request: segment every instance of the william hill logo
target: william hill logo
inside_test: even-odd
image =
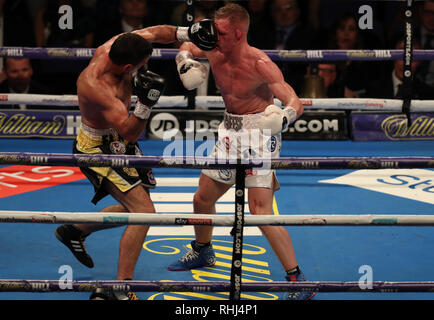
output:
[[[381,128],[388,138],[392,140],[402,140],[429,139],[433,139],[434,135],[434,118],[432,117],[423,115],[418,117],[412,121],[411,126],[408,126],[407,119],[405,115],[393,115],[383,120],[381,124]]]
[[[65,126],[66,122],[64,117],[59,115],[54,116],[52,120],[37,120],[35,116],[31,115],[19,114],[19,113],[9,116],[3,113],[0,113],[0,136],[9,136],[32,135],[52,135],[56,136],[61,134]]]

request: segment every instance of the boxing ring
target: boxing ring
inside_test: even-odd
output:
[[[88,293],[98,287],[147,293],[145,299],[181,300],[186,299],[225,300],[277,300],[282,292],[306,290],[320,292],[315,299],[433,299],[432,262],[434,258],[433,212],[434,196],[434,141],[408,141],[355,143],[351,141],[283,141],[282,158],[261,161],[276,169],[282,189],[275,194],[274,216],[251,216],[245,207],[244,169],[258,167],[258,163],[238,161],[234,163],[187,155],[181,158],[160,156],[168,141],[140,141],[142,149],[149,152],[145,156],[83,155],[70,155],[71,141],[57,140],[1,139],[0,144],[0,188],[21,176],[21,172],[62,174],[58,170],[71,171],[75,177],[60,183],[33,189],[0,199],[0,251],[5,258],[0,263],[0,299],[88,299]],[[90,205],[91,186],[78,171],[77,166],[109,166],[122,167],[153,167],[160,186],[152,193],[158,214],[103,214]],[[116,264],[115,251],[122,228],[95,233],[86,241],[90,254],[95,257],[96,269],[90,271],[82,267],[53,237],[54,225],[62,223],[143,224],[152,226],[136,269],[135,278],[148,280],[112,281]],[[225,213],[213,216],[191,214],[191,201],[201,168],[237,169],[237,184],[219,204],[216,211]],[[180,256],[180,245],[193,239],[192,225],[213,225],[217,227],[213,242],[217,253],[217,266],[189,272],[172,273],[164,271],[169,262]],[[284,225],[291,235],[299,264],[310,281],[291,283],[282,281],[279,263],[257,229],[258,225]],[[426,112],[434,110],[434,101],[407,101],[376,99],[301,99],[306,109],[374,110],[400,112]],[[267,51],[272,59],[287,59],[295,61],[348,60],[380,60],[403,59],[404,50],[297,51]],[[2,48],[2,56],[48,59],[89,59],[93,54],[93,49],[45,48]],[[21,103],[39,105],[77,106],[77,96],[57,96],[4,94],[0,104]],[[189,103],[185,97],[162,97],[156,107],[186,107]],[[223,105],[220,97],[196,97],[196,104],[215,107]],[[174,59],[177,50],[156,49],[152,58]],[[433,60],[434,51],[414,50],[414,60]],[[65,265],[74,271],[73,279],[60,280]],[[236,241],[245,245],[241,253],[234,254]],[[173,206],[163,206],[160,211],[168,195],[174,197]],[[103,199],[101,208],[113,203],[111,199]],[[174,212],[176,206],[189,213]],[[23,183],[30,185],[32,179],[26,178]],[[42,280],[40,274],[52,276]],[[30,265],[22,260],[27,257]]]
[[[275,194],[280,214],[265,220],[246,214],[245,227],[267,223],[287,224],[301,262],[313,282],[290,284],[279,281],[280,267],[272,253],[267,256],[268,268],[257,265],[261,260],[251,252],[260,247],[270,251],[260,235],[247,232],[244,237],[247,251],[243,265],[247,279],[243,299],[267,299],[279,297],[276,291],[303,288],[314,288],[320,292],[315,299],[420,299],[431,299],[432,282],[423,280],[430,279],[430,266],[423,261],[429,261],[432,250],[431,231],[432,218],[429,214],[432,205],[413,200],[396,198],[366,190],[333,185],[321,185],[318,181],[328,180],[359,170],[353,169],[304,169],[300,170],[279,170],[278,175],[283,189]],[[42,252],[32,253],[21,246],[13,255],[19,259],[8,268],[11,280],[3,279],[0,283],[3,289],[2,298],[49,299],[88,299],[87,291],[97,286],[119,286],[118,282],[97,279],[110,279],[113,271],[105,264],[115,265],[118,236],[122,228],[97,233],[87,240],[88,248],[98,265],[92,272],[80,265],[53,237],[54,224],[75,221],[100,222],[104,215],[86,211],[95,210],[87,201],[92,190],[85,179],[70,183],[54,186],[48,189],[23,194],[2,199],[2,234],[15,239],[15,243],[32,243],[38,247],[38,239],[42,240]],[[176,257],[169,248],[179,246],[179,242],[188,242],[192,235],[187,236],[174,227],[171,235],[149,234],[147,245],[137,266],[137,278],[149,279],[148,268],[152,268],[152,273],[156,279],[128,283],[138,294],[149,290],[154,293],[148,297],[163,295],[184,299],[221,299],[226,296],[219,292],[230,290],[229,281],[217,281],[217,275],[228,275],[228,266],[217,266],[192,275],[202,281],[185,281],[191,278],[190,272],[173,273],[164,271],[168,262]],[[429,141],[394,143],[370,143],[359,145],[346,141],[326,142],[298,141],[285,141],[289,144],[281,154],[286,155],[299,146],[298,152],[313,158],[319,147],[322,154],[336,158],[336,153],[361,159],[369,154],[377,160],[393,157],[402,160],[402,148],[428,165],[433,144]],[[20,154],[22,158],[19,162],[44,150],[55,150],[59,153],[69,150],[70,140],[45,140],[13,139],[13,141],[1,141],[3,150],[7,147],[15,155]],[[131,218],[130,223],[149,223],[170,225],[177,218],[180,224],[187,224],[189,215],[160,213],[151,217],[143,214],[141,222],[122,214],[106,219],[106,223],[120,223],[121,218]],[[155,168],[157,179],[172,175],[187,179],[193,175],[198,176],[198,169]],[[58,268],[62,265],[70,265],[75,272],[71,290],[59,289]],[[371,289],[362,290],[357,281],[360,276],[358,266],[371,265],[374,271],[374,281]],[[216,252],[230,254],[230,237],[227,229],[225,235],[218,233],[215,237],[215,245],[224,246]],[[235,216],[229,213],[206,219],[208,223],[231,227]],[[152,159],[159,159],[163,148],[162,141],[143,141],[143,145],[156,154]],[[251,281],[261,270],[270,270],[270,275],[262,278],[274,278],[273,282]],[[24,260],[31,278],[18,278]],[[52,281],[36,280],[49,269]],[[304,203],[306,191],[320,199]],[[367,202],[356,207],[348,204],[361,197]],[[403,250],[412,262],[403,263],[399,257]],[[153,194],[170,191],[163,183]],[[342,264],[341,270],[329,270],[329,264]],[[12,154],[6,151],[1,158],[9,162]],[[337,198],[335,205],[325,199],[334,194]],[[288,200],[288,192],[303,204]],[[233,193],[226,201],[233,209]],[[181,190],[194,192],[195,187],[185,186]],[[59,208],[75,209],[73,212],[58,212]],[[55,164],[49,156],[46,160],[54,170]],[[218,257],[218,261],[227,262],[231,260]],[[371,169],[377,172],[395,169]],[[24,148],[29,152],[23,153],[15,151]],[[45,197],[55,198],[44,202]],[[160,275],[167,280],[160,282]],[[383,215],[371,215],[372,211]],[[381,277],[389,281],[378,281]]]
[[[328,263],[333,263],[329,260],[341,261],[342,264],[346,259],[339,255],[334,256],[333,252],[343,254],[353,255],[355,248],[336,249],[335,246],[339,244],[342,248],[346,242],[353,244],[363,248],[359,254],[362,262],[359,266],[373,263],[374,279],[376,279],[378,274],[384,273],[389,276],[383,278],[394,280],[393,275],[399,280],[408,280],[397,283],[391,281],[381,282],[375,281],[369,293],[365,292],[359,288],[356,281],[335,282],[337,279],[343,279],[342,275],[334,274],[323,277],[335,280],[331,282],[326,281],[322,284],[315,281],[304,284],[295,284],[292,289],[300,285],[304,288],[315,288],[322,293],[316,298],[321,300],[321,295],[336,295],[341,300],[344,293],[333,293],[337,292],[348,291],[346,299],[357,298],[359,294],[365,295],[365,299],[370,299],[373,294],[376,299],[384,299],[376,295],[383,295],[391,299],[404,295],[407,290],[421,292],[416,294],[416,298],[422,296],[430,300],[430,293],[421,293],[432,290],[432,283],[421,280],[429,279],[429,268],[426,264],[424,267],[419,266],[426,259],[430,262],[430,252],[432,252],[431,231],[432,218],[429,214],[432,205],[404,199],[390,199],[389,195],[378,194],[360,189],[344,191],[338,187],[331,185],[331,192],[326,195],[320,196],[329,186],[322,185],[317,181],[333,179],[337,176],[356,170],[352,169],[324,169],[282,170],[277,173],[282,185],[282,190],[276,193],[277,204],[280,208],[280,215],[271,217],[269,224],[275,218],[280,218],[280,222],[276,219],[276,223],[295,225],[289,230],[295,242],[295,246],[301,261],[301,265],[306,265],[308,275],[313,272],[313,279],[317,279],[313,268],[308,266],[304,260],[314,259],[313,264],[321,266],[321,256]],[[46,282],[45,280],[38,280],[30,281],[31,279],[9,280],[3,279],[0,283],[4,291],[1,295],[11,297],[25,297],[29,299],[62,299],[66,298],[75,300],[77,296],[87,300],[88,296],[76,291],[90,290],[96,285],[119,285],[112,282],[107,283],[95,280],[95,276],[77,263],[68,254],[61,245],[57,244],[52,236],[53,228],[52,223],[61,223],[67,219],[79,220],[83,218],[87,221],[92,221],[91,217],[92,213],[85,210],[95,210],[89,206],[87,199],[91,190],[84,179],[74,183],[53,186],[51,192],[49,189],[36,191],[36,199],[29,193],[14,196],[20,203],[12,198],[3,198],[1,216],[3,222],[0,227],[11,236],[15,233],[9,230],[13,228],[20,232],[28,233],[30,239],[32,234],[36,233],[36,238],[29,240],[33,243],[37,242],[38,237],[45,239],[44,244],[61,257],[62,262],[57,264],[57,268],[61,265],[71,265],[75,271],[74,278],[82,279],[72,282],[73,290],[60,290],[58,294],[55,286],[59,281]],[[336,153],[349,155],[351,153],[359,159],[367,158],[366,154],[376,154],[375,160],[383,159],[390,159],[390,155],[401,164],[405,162],[401,155],[403,149],[417,155],[422,164],[428,165],[433,144],[427,141],[413,142],[405,142],[394,145],[390,143],[370,143],[357,146],[347,141],[327,142],[318,142],[306,141],[302,143],[295,141],[287,141],[289,146],[282,151],[283,155],[290,153],[290,149],[300,148],[296,151],[305,154],[309,148],[311,153],[321,145],[320,153],[336,157]],[[413,244],[417,247],[416,254],[409,254],[414,260],[420,273],[411,275],[410,280],[415,278],[419,281],[409,281],[408,276],[398,276],[389,270],[386,266],[376,266],[364,250],[373,250],[378,245],[375,238],[384,243],[387,253],[396,259],[397,252],[401,249],[408,253],[409,245]],[[55,150],[60,153],[69,150],[70,141],[59,140],[35,141],[24,139],[16,140],[7,139],[2,142],[2,150],[9,149],[12,153],[6,152],[1,154],[2,161],[11,165],[11,155],[18,156],[19,154],[22,158],[17,157],[13,162],[25,163],[28,158],[35,155],[41,155],[40,150]],[[229,282],[214,281],[209,282],[195,281],[191,283],[183,281],[165,283],[155,280],[144,283],[136,281],[130,284],[136,291],[147,290],[171,290],[177,292],[174,296],[180,298],[187,298],[179,293],[185,290],[192,290],[211,299],[214,289],[225,291],[229,289]],[[110,255],[113,261],[108,262],[102,258],[103,263],[115,264],[114,251],[116,247],[116,241],[110,241],[111,246],[103,245],[104,240],[109,234],[119,232],[117,228],[112,231],[104,231],[88,239],[88,246],[97,245],[93,249],[89,247],[97,262],[100,258],[98,252]],[[175,172],[183,177],[197,174],[197,170],[192,169],[164,168],[156,169],[156,176],[164,178]],[[294,199],[303,199],[306,191],[322,197],[316,201],[296,205],[289,203],[282,193],[290,193],[294,195]],[[151,234],[148,247],[153,251],[162,251],[164,247],[157,250],[151,244],[163,242],[171,247],[180,240],[162,240],[160,236]],[[154,259],[156,254],[146,250],[146,256],[142,257],[137,267],[138,271],[137,277],[143,276],[143,279],[149,279],[149,275],[144,272],[143,260]],[[162,146],[160,141],[144,141],[143,146],[157,154],[161,154]],[[263,282],[261,290],[267,289],[276,290],[275,284],[281,285],[278,290],[286,290],[290,284],[275,281],[268,284]],[[211,219],[216,223],[231,225],[234,217],[230,215],[219,215]],[[341,202],[340,205],[332,207],[329,201],[324,200],[332,194],[341,194],[346,191],[346,197],[338,196],[337,202]],[[366,197],[367,201],[372,201],[371,207],[367,204],[355,208],[349,204],[360,197]],[[169,217],[161,213],[155,216],[165,219],[151,222],[157,224],[162,223],[171,224]],[[251,277],[246,284],[246,295],[251,291],[259,290],[254,282],[250,288]],[[404,214],[406,218],[416,218],[414,222],[399,222],[400,217],[392,212]],[[396,249],[396,252],[390,251],[394,245],[390,238],[394,239],[401,245],[405,242],[404,248]],[[384,211],[385,215],[374,216],[359,214],[365,212],[375,212],[370,210]],[[74,211],[83,208],[88,208],[81,211],[66,213],[57,212],[60,208],[74,208]],[[163,252],[166,259],[157,263],[159,270],[164,269],[167,262],[167,252]],[[32,253],[29,258],[32,269],[36,267],[40,258],[32,257]],[[51,201],[43,201],[44,197],[49,197],[63,199],[61,204]],[[180,219],[181,223],[188,223],[188,216],[176,214],[176,218]],[[117,215],[117,219],[106,219],[106,223],[119,223],[123,215]],[[316,258],[306,258],[304,253],[298,251],[297,247],[309,252]],[[245,235],[245,242],[252,246],[250,238],[258,238],[257,233],[256,236]],[[174,278],[189,278],[189,273],[177,273]],[[250,218],[257,218],[246,214],[245,221],[246,228],[251,224]],[[227,233],[226,236],[216,235],[216,243],[220,243],[221,238],[225,239],[230,238]],[[269,264],[276,265],[279,270],[278,264],[274,257],[269,257]],[[48,156],[46,160],[55,169],[56,162]],[[361,277],[357,270],[353,270],[353,276],[347,280]],[[296,216],[292,214],[298,212],[304,213],[309,212],[317,214]],[[336,234],[334,241],[325,241],[326,237],[331,237],[329,233]],[[327,252],[326,243],[329,247],[328,251],[335,259],[322,256]],[[100,278],[110,278],[110,273],[105,270]],[[420,225],[421,231],[415,231],[414,227],[408,227],[413,224]],[[50,262],[52,274],[58,277],[57,271]],[[188,190],[194,193],[194,187],[186,186],[182,191]],[[347,263],[353,267],[355,257],[351,257]],[[422,245],[427,249],[423,256],[419,250]],[[343,232],[341,224],[347,224],[348,232]],[[365,225],[367,229],[358,227],[364,230],[356,231],[357,225]],[[295,188],[288,187],[292,184],[302,188],[299,192]],[[93,218],[102,219],[102,215],[93,213]],[[170,238],[183,238],[176,235],[176,228]],[[325,212],[333,212],[334,216],[318,214]],[[16,263],[22,264],[20,251],[16,253],[20,257]],[[30,273],[33,279],[41,279],[31,271]],[[24,148],[29,152],[24,153],[15,151]],[[16,271],[10,273],[13,279],[18,279],[12,275],[20,274]],[[34,223],[14,224],[13,219],[17,222],[32,222]],[[381,254],[381,260],[389,261],[385,255]],[[169,272],[164,275],[168,279],[173,278]],[[244,264],[247,268],[252,266],[251,261]],[[260,224],[266,222],[256,220],[253,224]],[[339,222],[333,221],[333,218],[344,219]],[[35,210],[35,208],[43,208],[48,211]],[[25,235],[14,237],[17,241]],[[259,295],[262,299],[271,297],[269,296]],[[162,157],[155,155],[152,159],[159,159]],[[165,192],[167,187],[162,185],[161,189]],[[32,164],[40,167],[45,163]],[[226,199],[227,202],[233,203],[233,199]],[[69,155],[69,162],[73,163],[71,155]],[[149,218],[143,214],[144,219],[141,223]],[[23,212],[16,212],[17,209],[26,210]],[[20,293],[23,291],[32,291],[32,293]],[[323,227],[317,231],[311,229],[318,229],[319,225]],[[315,242],[318,248],[313,250]],[[226,242],[226,249],[231,248]],[[381,173],[382,170],[371,169]],[[83,212],[83,217],[77,214]],[[7,238],[2,241],[7,244]],[[213,274],[219,274],[220,269]],[[252,297],[252,292],[246,297]],[[276,274],[282,273],[277,269]],[[289,211],[292,215],[285,215]],[[44,230],[45,235],[39,233]],[[176,256],[168,255],[172,259]],[[404,293],[390,293],[391,291]],[[320,159],[326,160],[327,156]],[[187,175],[182,171],[188,171]],[[32,224],[38,222],[38,226]],[[323,245],[317,242],[325,242]],[[71,194],[75,195],[72,200]],[[306,157],[295,157],[299,159]],[[351,213],[358,213],[357,216]],[[416,266],[413,263],[411,268]],[[382,167],[377,164],[377,168]],[[76,199],[85,199],[79,201]],[[198,298],[193,296],[189,298]],[[316,158],[312,156],[308,158]],[[147,220],[149,224],[151,220]],[[265,247],[262,243],[261,247]]]

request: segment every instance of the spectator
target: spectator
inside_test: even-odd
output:
[[[366,88],[373,75],[378,74],[378,70],[382,70],[382,64],[378,62],[356,61],[349,60],[338,64],[338,73],[340,77],[338,81],[344,85],[344,96],[347,98],[356,98],[365,96],[366,92]],[[361,33],[354,15],[350,13],[346,13],[336,21],[335,25],[329,35],[327,47],[330,49],[347,50],[374,49],[371,47],[365,47],[365,39]]]
[[[95,33],[94,46],[97,47],[109,40],[111,37],[124,32],[129,32],[152,25],[149,19],[148,10],[148,4],[146,0],[119,0],[117,6],[117,14],[112,17],[103,17],[98,23],[97,31]]]
[[[30,60],[27,58],[7,58],[4,65],[5,67],[6,80],[0,84],[0,93],[7,93],[30,94],[50,94],[51,92],[48,88],[32,79],[33,75],[33,69]],[[2,108],[13,109],[40,109],[45,107],[32,105],[27,106],[23,104],[18,105],[0,105]]]
[[[324,85],[326,92],[327,97],[331,98],[335,98],[342,97],[342,96],[339,92],[339,87],[337,81],[337,68],[336,64],[332,63],[319,63],[318,66],[318,75],[324,79]]]
[[[272,23],[253,30],[249,41],[252,46],[262,49],[292,50],[305,49],[314,49],[316,40],[314,31],[300,19],[301,15],[301,11],[297,0],[273,0],[271,3],[271,11]],[[292,87],[299,95],[303,84],[303,78],[306,72],[307,64],[303,63],[283,62],[276,62],[282,72],[286,80]]]
[[[387,99],[403,99],[402,88],[404,69],[404,61],[400,59],[393,61],[393,70],[385,72],[384,76],[377,80],[370,83],[367,97]],[[412,62],[411,69],[413,74],[412,91],[412,99],[422,100],[426,99],[429,100],[434,99],[434,93],[433,89],[418,78],[416,71],[421,62],[414,60]],[[396,42],[397,42],[395,49],[404,49],[404,38],[400,37]],[[414,40],[413,45],[413,49],[419,49],[421,48],[419,40]]]
[[[41,8],[36,14],[35,19],[35,36],[38,47],[82,48],[91,48],[93,44],[94,18],[94,13],[91,7],[83,5],[84,0],[48,0],[46,6]],[[38,62],[39,72],[39,80],[55,90],[57,94],[72,94],[76,93],[76,81],[79,74],[88,64],[89,60],[66,60],[56,59],[54,60],[42,60]],[[73,24],[71,29],[66,28],[62,30],[59,26],[59,20],[63,14],[59,12],[59,7],[63,5],[67,5],[71,6],[73,15],[72,20]]]
[[[0,0],[0,19],[2,20],[3,26],[0,39],[2,39],[1,46],[28,46],[32,47],[35,46],[35,40],[32,32],[33,28],[33,21],[26,1],[22,0]]]
[[[224,5],[224,1],[206,0],[208,1],[195,1],[194,5],[195,11],[195,18],[196,16],[196,10],[199,10],[205,17],[211,18],[215,10]],[[187,1],[183,1],[182,3],[175,5],[170,16],[170,24],[175,25],[187,25],[186,16],[186,11],[187,7],[185,3]]]
[[[373,23],[371,32],[375,33],[378,38],[383,39],[384,35],[383,21],[386,17],[388,22],[390,21],[385,11],[388,11],[388,7],[395,7],[395,1],[376,1],[354,0],[303,0],[306,3],[307,17],[309,24],[319,31],[324,30],[330,30],[337,19],[345,13],[350,12],[358,18],[361,18],[364,13],[359,13],[359,10],[362,6],[367,5],[372,8],[373,16],[372,15]]]
[[[417,31],[420,31],[421,39],[421,45],[422,49],[429,50],[434,50],[434,1],[424,1],[424,3],[420,5],[418,12],[420,17],[420,26]],[[422,81],[434,89],[434,61],[432,60],[430,61],[425,61],[421,63],[419,69]]]
[[[251,37],[259,32],[263,27],[272,23],[270,12],[270,0],[248,0],[245,6],[250,15],[250,25],[249,29],[248,38],[249,42],[252,42]]]
[[[312,36],[310,28],[306,26],[300,18],[301,12],[297,0],[272,0],[270,8],[271,24],[266,25],[262,25],[262,28],[257,28],[250,37],[251,45],[263,49],[300,49],[312,47]]]
[[[35,41],[32,32],[32,19],[28,9],[27,2],[20,0],[0,0],[0,47],[7,46],[27,46],[31,47],[35,46]],[[3,69],[4,59],[0,58],[0,68],[1,72],[0,77],[0,82],[5,81],[5,73]]]
[[[317,74],[323,79],[325,92],[327,98],[340,98],[344,97],[344,89],[338,80],[339,80],[337,69],[337,64],[330,62],[322,62],[315,66],[317,69]],[[308,74],[311,74],[312,66],[311,64],[308,69]]]
[[[93,35],[94,27],[93,23],[94,19],[94,11],[89,7],[84,5],[84,0],[48,0],[47,5],[39,10],[36,14],[35,19],[35,35],[37,47],[82,47],[91,48],[93,44]],[[61,16],[59,13],[59,8],[63,5],[68,5],[72,8],[73,18],[73,25],[72,29],[61,29],[59,26],[59,20]]]

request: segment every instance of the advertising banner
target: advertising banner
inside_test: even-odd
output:
[[[81,122],[81,117],[79,111],[62,111],[10,110],[0,110],[0,138],[28,138],[32,137],[47,138],[56,138],[60,139],[69,138],[73,138],[78,132]]]
[[[325,111],[305,111],[303,115],[292,124],[282,134],[282,140],[344,140],[349,139],[349,133],[347,123],[347,117],[345,111],[337,111],[333,112]]]
[[[0,138],[42,138],[73,139],[77,134],[81,124],[81,116],[79,111],[71,110],[66,111],[24,110],[0,110]],[[146,130],[138,140],[148,139],[167,140],[173,139],[196,140],[215,139],[220,124],[223,119],[223,110],[194,110],[172,109],[156,109],[151,114]],[[328,112],[318,111],[307,111],[281,134],[284,140],[291,140],[295,139],[306,140],[318,139],[327,140],[337,140],[348,139],[348,131],[345,111]]]
[[[407,118],[405,114],[383,113],[379,112],[377,113],[353,112],[351,116],[352,130],[353,140],[358,141],[382,141],[417,140],[434,140],[434,113],[417,113],[411,114],[411,125],[408,126]]]
[[[223,119],[223,110],[212,110],[208,111],[194,110],[176,110],[153,111],[148,124],[147,132],[149,139],[163,139],[168,140],[172,138],[190,140],[203,140],[203,137],[217,134],[219,125]],[[341,140],[349,138],[346,115],[344,111],[329,112],[307,111],[282,133],[282,139],[287,140],[299,139],[302,140],[314,140],[318,139],[331,140]]]
[[[14,110],[0,110],[0,138],[44,138],[67,139],[74,139],[77,134],[81,124],[81,116],[79,111],[71,110],[66,111],[26,110]],[[140,138],[140,140],[145,139],[145,132]]]

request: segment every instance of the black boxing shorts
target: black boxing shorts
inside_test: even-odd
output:
[[[120,191],[125,192],[141,184],[144,188],[156,188],[156,183],[153,172],[151,168],[135,168],[91,167],[80,167],[80,169],[93,185],[95,192],[92,202],[95,204],[109,194],[102,186],[105,178],[113,183]],[[115,130],[111,129],[94,129],[82,124],[79,132],[73,144],[73,154],[109,154],[142,155],[141,151],[137,143],[128,143],[119,136]]]

